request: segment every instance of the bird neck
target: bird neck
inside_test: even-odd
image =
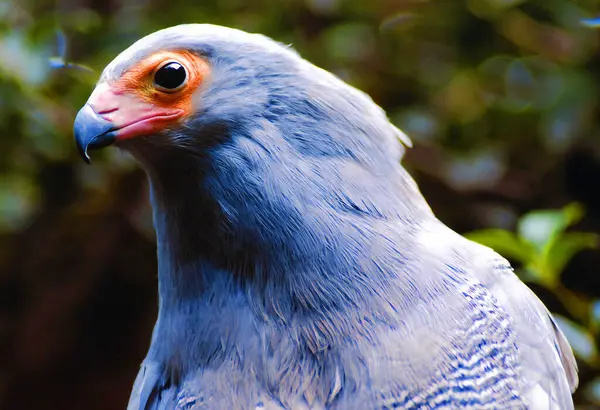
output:
[[[287,163],[269,162],[258,156],[265,155],[248,140],[237,140],[235,146],[223,145],[205,157],[178,155],[146,169],[150,180],[159,259],[159,291],[162,309],[176,308],[184,300],[196,300],[216,297],[215,286],[223,297],[236,292],[256,295],[255,301],[265,302],[259,309],[275,316],[289,316],[300,312],[322,316],[342,306],[363,304],[364,297],[378,291],[377,285],[384,291],[387,281],[392,280],[382,269],[382,264],[389,263],[388,272],[401,269],[402,252],[409,247],[414,221],[428,217],[431,213],[410,178],[399,165],[396,170],[399,174],[377,179],[372,175],[358,187],[339,180],[344,171],[338,168],[317,171],[300,179],[294,174],[302,164],[288,163],[294,159],[287,156]],[[385,188],[386,179],[397,181],[405,178],[407,184]],[[325,181],[318,178],[331,178],[339,182]],[[367,177],[353,169],[353,175]],[[355,189],[363,189],[358,198]]]
[[[412,279],[401,275],[407,268],[414,241],[414,221],[428,218],[432,213],[413,186],[412,179],[398,166],[398,175],[388,177],[392,181],[405,179],[408,184],[386,189],[384,177],[360,185],[360,198],[343,182],[319,181],[317,174],[298,179],[294,174],[300,164],[260,164],[267,161],[240,161],[233,149],[209,158],[177,156],[172,160],[145,166],[150,182],[158,251],[159,314],[149,358],[170,362],[173,367],[203,363],[210,359],[204,353],[224,349],[253,349],[251,335],[258,338],[257,329],[288,329],[291,337],[301,340],[310,351],[318,352],[356,334],[369,334],[372,324],[386,319],[389,312],[388,300],[395,298],[405,301],[414,301],[414,286],[401,284]],[[322,177],[340,178],[340,168],[317,172]],[[189,334],[177,329],[198,329]]]

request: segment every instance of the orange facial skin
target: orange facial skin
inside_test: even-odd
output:
[[[125,72],[120,79],[112,83],[102,83],[97,86],[88,101],[96,113],[106,120],[111,122],[117,130],[116,135],[117,141],[155,133],[182,120],[194,111],[193,102],[193,94],[204,81],[211,72],[207,62],[195,54],[185,51],[161,51],[147,57]],[[187,73],[187,81],[180,87],[173,91],[160,89],[154,82],[154,73],[168,61],[176,61],[184,67]]]

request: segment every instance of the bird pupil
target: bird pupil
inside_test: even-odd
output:
[[[186,72],[184,67],[180,64],[176,62],[172,62],[165,65],[158,70],[155,74],[155,78],[154,80],[157,85],[166,89],[174,89],[178,87],[183,84],[186,78]]]

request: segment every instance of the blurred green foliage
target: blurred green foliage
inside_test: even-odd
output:
[[[596,248],[599,243],[600,236],[594,233],[574,232],[564,232],[567,228],[580,221],[584,212],[578,204],[571,204],[558,211],[546,210],[532,211],[522,216],[518,221],[516,234],[503,229],[488,229],[476,231],[465,235],[470,239],[493,248],[504,255],[524,265],[522,277],[550,288],[556,288],[560,283],[560,274],[570,259],[578,252],[587,248]]]
[[[155,278],[153,238],[143,176],[128,157],[113,149],[94,155],[94,166],[86,166],[78,157],[71,137],[74,114],[87,98],[102,68],[118,53],[141,36],[169,25],[193,22],[220,24],[268,35],[283,43],[293,45],[304,57],[370,94],[415,142],[405,161],[437,215],[452,228],[502,252],[554,313],[575,348],[580,363],[581,386],[575,397],[581,408],[600,406],[600,372],[597,352],[600,339],[600,253],[595,249],[600,231],[600,128],[598,100],[600,63],[599,33],[580,21],[600,14],[600,0],[206,0],[198,3],[185,0],[0,0],[0,362],[0,408],[101,409],[122,408],[148,341],[154,316]],[[92,404],[85,397],[101,397]]]

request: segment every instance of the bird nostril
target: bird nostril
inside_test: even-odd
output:
[[[104,115],[112,113],[118,110],[118,107],[111,108],[109,109],[105,109],[98,111],[95,110],[95,107],[92,106],[92,107],[97,114],[100,115]]]

